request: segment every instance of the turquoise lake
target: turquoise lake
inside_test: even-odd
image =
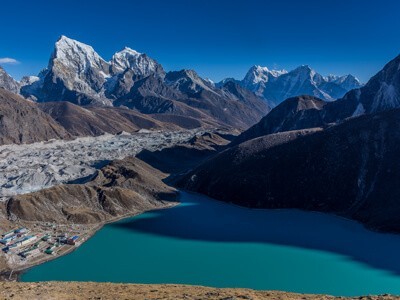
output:
[[[203,285],[217,287],[241,287],[271,290],[281,290],[306,293],[325,293],[335,295],[388,294],[400,294],[400,236],[369,231],[358,223],[330,215],[294,210],[252,210],[222,203],[199,195],[181,192],[181,204],[171,209],[150,212],[105,226],[73,253],[33,268],[22,275],[21,281],[46,281],[50,280],[73,281],[100,281],[142,283],[173,283]]]

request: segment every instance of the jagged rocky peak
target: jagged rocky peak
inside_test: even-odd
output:
[[[287,73],[287,71],[282,69],[283,70],[270,70],[266,67],[263,67],[258,65],[254,65],[254,66],[250,68],[243,80],[244,85],[248,85],[261,83],[265,83],[269,81],[273,78],[276,78],[282,75]]]
[[[107,77],[109,72],[109,64],[90,46],[67,37],[63,35],[59,39],[56,43],[54,51],[49,65],[53,68],[60,64],[72,71],[79,76],[83,75],[87,75],[91,70],[96,69],[103,77]]]
[[[251,67],[241,83],[244,87],[254,92],[268,101],[278,104],[288,98],[303,95],[310,95],[319,97],[325,100],[331,101],[342,97],[350,90],[361,86],[360,82],[352,75],[340,76],[331,75],[324,77],[311,68],[309,65],[302,65],[289,72],[285,70],[270,70],[266,67],[256,66]]]
[[[299,82],[303,82],[307,80],[312,81],[316,84],[320,84],[325,81],[324,80],[323,76],[318,73],[308,65],[303,65],[298,67],[291,72],[289,72],[287,76],[289,76],[293,78],[293,80],[297,80]]]
[[[227,77],[229,78],[225,78],[220,81],[216,83],[215,84],[216,87],[219,88],[223,87],[227,82],[234,82],[240,84],[241,84],[241,81],[240,80],[236,80],[236,79],[232,77]]]
[[[90,46],[69,38],[65,36],[61,36],[56,43],[47,68],[38,74],[40,79],[24,86],[21,90],[21,94],[28,98],[35,99],[40,102],[55,101],[69,101],[81,105],[86,105],[90,104],[99,105],[111,105],[111,101],[106,98],[104,94],[104,85],[110,77],[109,70],[109,64]]]
[[[206,90],[212,91],[214,87],[211,83],[203,79],[193,70],[184,69],[179,71],[172,71],[167,73],[165,79],[167,84],[172,87],[184,93],[194,94]]]
[[[370,79],[364,86],[357,90],[353,90],[346,94],[343,101],[347,103],[351,103],[356,107],[354,112],[355,116],[361,113],[374,113],[389,109],[400,107],[400,55],[385,65],[383,69]]]
[[[140,53],[126,46],[124,49],[114,54],[110,62],[111,68],[111,72],[115,74],[124,72],[127,70],[132,70],[135,75],[141,77],[148,76],[152,74],[156,74],[162,77],[166,74],[162,66],[156,61],[145,54]]]
[[[3,88],[14,93],[19,93],[20,87],[19,83],[15,80],[0,66],[0,88]]]
[[[111,105],[115,98],[126,94],[133,85],[133,83],[141,78],[154,74],[163,78],[165,73],[161,65],[151,58],[130,48],[126,47],[122,50],[114,54],[109,63],[105,60],[90,46],[62,35],[57,41],[48,66],[39,76],[39,80],[26,80],[23,88],[21,92],[25,97],[36,99],[40,102],[55,101],[69,101],[81,105]]]
[[[363,86],[359,79],[354,76],[350,74],[342,76],[332,75],[332,74],[325,77],[324,78],[325,81],[329,83],[334,83],[339,85],[343,88],[349,91],[350,90],[362,87]]]

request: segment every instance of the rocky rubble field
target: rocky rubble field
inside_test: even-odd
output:
[[[27,193],[50,187],[61,183],[78,182],[85,178],[89,178],[96,173],[96,169],[113,160],[135,155],[144,149],[152,151],[162,149],[186,141],[195,136],[203,134],[203,130],[188,130],[190,131],[156,132],[140,132],[132,134],[124,133],[117,135],[108,134],[97,137],[78,138],[71,141],[54,140],[49,142],[41,142],[32,144],[16,145],[6,145],[0,147],[0,196],[2,200],[10,196]]]

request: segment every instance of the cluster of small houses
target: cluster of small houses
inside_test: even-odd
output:
[[[10,250],[17,249],[22,246],[33,243],[34,241],[39,240],[32,245],[28,248],[27,248],[17,254],[24,258],[36,252],[39,252],[39,245],[41,241],[50,241],[51,237],[48,233],[39,239],[37,235],[29,235],[29,230],[26,228],[21,228],[12,230],[1,235],[0,243],[6,246],[1,250],[7,254]],[[65,234],[61,234],[55,238],[55,243],[51,244],[43,253],[49,254],[53,254],[55,248],[62,244],[75,245],[77,240],[78,240],[79,236],[75,236],[69,237]]]

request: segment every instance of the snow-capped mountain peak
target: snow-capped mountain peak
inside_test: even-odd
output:
[[[110,63],[114,68],[114,72],[122,72],[131,67],[131,65],[135,63],[138,58],[141,54],[135,50],[132,49],[128,47],[125,47],[124,49],[114,54],[110,62]]]
[[[247,74],[241,82],[241,85],[250,90],[263,97],[268,101],[277,104],[288,98],[303,95],[312,95],[330,101],[341,97],[350,90],[361,86],[360,82],[352,75],[340,76],[331,75],[324,77],[318,73],[308,65],[302,65],[289,72],[285,70],[270,70],[266,67],[256,66],[251,67]]]
[[[20,88],[19,83],[15,80],[0,66],[0,87],[15,93],[18,93]]]
[[[111,72],[114,74],[122,73],[128,70],[131,70],[135,76],[143,77],[144,76],[148,76],[152,74],[156,74],[162,77],[166,74],[165,73],[161,65],[156,61],[145,54],[139,52],[128,47],[125,47],[124,49],[114,54],[110,62],[111,68]]]
[[[287,73],[287,71],[285,70],[269,70],[268,67],[263,67],[258,65],[254,65],[254,66],[250,68],[244,79],[245,82],[248,82],[254,84],[263,83],[267,82],[272,79],[270,77],[275,78]]]
[[[108,72],[108,63],[90,46],[62,35],[56,43],[52,58],[53,65],[59,63],[70,68],[74,71],[79,75],[88,71],[88,69],[93,68],[93,67],[103,71],[105,78]]]

